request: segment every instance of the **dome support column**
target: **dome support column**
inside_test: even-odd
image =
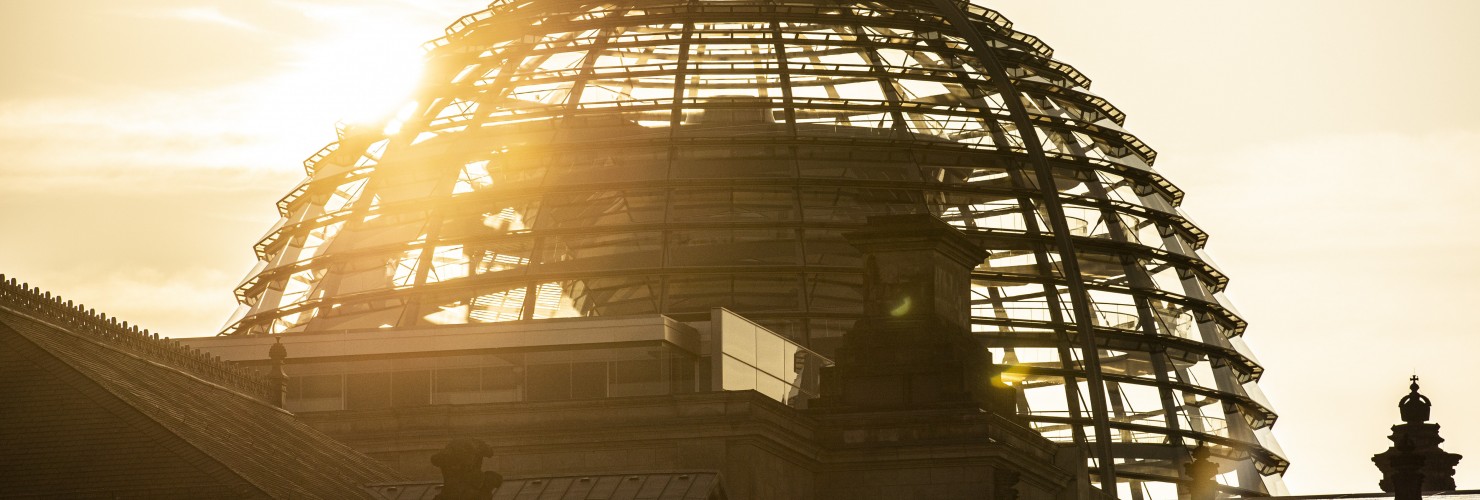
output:
[[[1112,498],[1116,496],[1117,483],[1112,452],[1104,383],[1100,373],[1100,360],[1092,323],[1087,290],[1084,286],[1074,245],[1052,173],[1020,95],[1008,77],[1004,68],[994,56],[993,50],[975,29],[956,2],[949,0],[931,0],[931,2],[980,57],[990,78],[996,82],[1012,117],[1013,123],[1020,131],[1028,156],[1034,167],[1045,207],[1049,211],[1051,227],[1070,293],[1086,380],[1089,386],[1091,411],[1095,436],[1093,454],[1097,460],[1101,489]]]

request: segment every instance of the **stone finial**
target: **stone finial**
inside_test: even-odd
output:
[[[284,361],[287,356],[286,348],[281,343],[281,337],[278,337],[269,350],[269,357],[271,361],[268,376],[270,396],[270,403],[279,408],[284,406],[288,389],[287,384],[288,378],[284,368]]]
[[[1401,399],[1399,403],[1400,413],[1402,420],[1406,423],[1424,423],[1430,418],[1431,412],[1431,401],[1426,397],[1419,393],[1418,377],[1415,375],[1410,378],[1410,393]]]
[[[492,456],[492,448],[486,443],[480,440],[471,438],[460,438],[452,440],[443,450],[431,456],[431,463],[442,470],[443,486],[441,492],[433,500],[488,500],[492,498],[492,491],[502,483],[502,477],[495,472],[482,470],[483,458]]]
[[[1431,401],[1418,392],[1418,376],[1410,377],[1410,392],[1398,402],[1403,423],[1392,427],[1392,433],[1389,438],[1394,445],[1387,450],[1373,456],[1372,460],[1383,474],[1379,486],[1383,491],[1397,494],[1399,498],[1418,498],[1423,493],[1455,490],[1454,474],[1456,465],[1463,456],[1443,451],[1439,445],[1445,441],[1439,434],[1439,424],[1427,422],[1430,417]]]
[[[1218,484],[1215,479],[1219,469],[1217,464],[1210,459],[1212,453],[1205,444],[1201,444],[1192,451],[1193,461],[1183,466],[1187,475],[1190,479],[1189,490],[1191,500],[1212,500],[1216,498]]]

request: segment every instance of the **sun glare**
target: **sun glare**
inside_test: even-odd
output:
[[[281,84],[291,92],[297,92],[304,104],[331,118],[352,125],[393,128],[395,116],[409,105],[410,98],[421,78],[424,54],[421,44],[441,31],[439,27],[423,26],[418,23],[378,17],[348,21],[336,18],[324,35],[299,45],[296,50],[299,62],[293,71],[282,75]]]

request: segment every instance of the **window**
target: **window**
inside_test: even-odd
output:
[[[390,408],[392,402],[391,393],[391,373],[361,373],[359,374],[350,374],[345,377],[346,409],[353,410]]]

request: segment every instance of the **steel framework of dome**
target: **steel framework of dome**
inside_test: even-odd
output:
[[[262,262],[236,291],[243,306],[224,334],[252,334],[657,313],[698,321],[713,307],[727,307],[826,353],[861,313],[861,258],[840,236],[874,214],[930,213],[958,227],[991,253],[972,278],[973,330],[1009,369],[1025,417],[1047,437],[1083,445],[1098,480],[1126,498],[1174,498],[1191,448],[1202,442],[1214,449],[1226,493],[1257,494],[1276,491],[1287,463],[1269,431],[1276,417],[1255,384],[1262,370],[1239,338],[1246,326],[1219,294],[1227,280],[1200,252],[1206,236],[1177,209],[1183,194],[1150,167],[1156,153],[1122,128],[1123,113],[1088,90],[1089,80],[1053,58],[1051,49],[981,5],[945,0],[870,2],[787,0],[580,2],[554,0],[500,0],[448,27],[446,36],[429,43],[427,81],[403,114],[384,129],[341,129],[340,139],[304,162],[309,177],[278,203],[283,220],[255,247]]]

